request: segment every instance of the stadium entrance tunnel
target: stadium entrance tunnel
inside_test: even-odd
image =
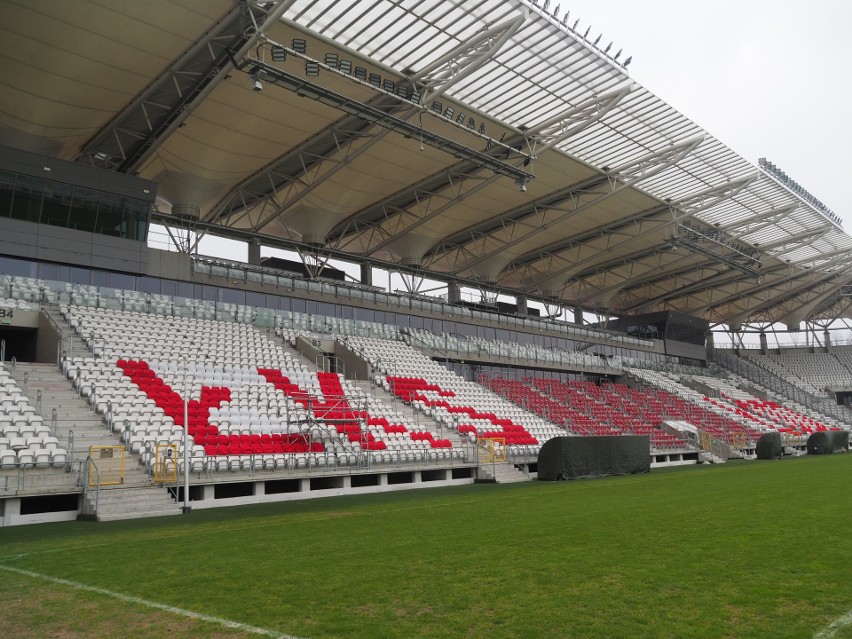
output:
[[[10,361],[13,357],[20,362],[33,362],[37,361],[37,330],[33,328],[16,327],[6,326],[0,326],[0,340],[5,341],[5,361]]]
[[[623,435],[618,436],[558,437],[547,441],[542,445],[538,458],[538,479],[542,481],[551,481],[641,473],[650,471],[650,438],[646,436]]]

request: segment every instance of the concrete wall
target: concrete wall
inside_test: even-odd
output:
[[[334,354],[342,361],[345,368],[345,377],[348,379],[367,380],[370,373],[370,368],[369,364],[343,344],[337,342],[334,346]]]
[[[57,361],[57,350],[61,337],[61,335],[45,313],[39,313],[36,359],[37,362],[54,363]]]
[[[154,277],[187,281],[192,281],[191,257],[187,254],[167,251],[156,249],[149,249],[145,274]]]

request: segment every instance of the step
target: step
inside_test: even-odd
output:
[[[147,486],[143,487],[101,487],[98,497],[98,504],[97,521],[108,521],[149,517],[178,515],[182,513],[181,507],[174,500],[163,486]],[[90,504],[93,497],[91,492],[89,496]]]

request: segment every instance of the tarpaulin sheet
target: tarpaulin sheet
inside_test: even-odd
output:
[[[776,459],[783,456],[783,444],[780,432],[767,432],[760,437],[756,443],[755,454],[758,459]]]
[[[814,433],[808,438],[807,445],[807,452],[809,455],[822,454],[831,454],[839,452],[843,450],[848,450],[849,442],[849,432],[844,430],[838,431],[823,431]]]
[[[616,436],[560,437],[548,440],[541,447],[538,458],[538,479],[545,481],[630,474],[650,471],[651,462],[650,449],[650,440],[649,436],[626,435]]]

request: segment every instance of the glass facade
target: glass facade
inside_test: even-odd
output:
[[[159,278],[25,260],[0,256],[0,274],[42,279],[49,284],[56,283],[57,290],[66,284],[98,287],[172,297],[176,306],[184,300],[204,300],[217,305],[239,305],[279,312],[306,313],[312,315],[332,318],[351,319],[393,325],[403,328],[421,328],[436,334],[456,335],[528,345],[533,345],[556,350],[575,351],[587,348],[588,342],[582,339],[573,339],[542,331],[536,332],[482,325],[478,319],[490,319],[478,313],[467,321],[463,318],[435,317],[418,314],[415,309],[385,310],[366,308],[362,305],[363,297],[353,298],[348,305],[345,299],[338,303],[312,300],[289,296],[284,288],[281,295]],[[663,355],[622,346],[594,343],[592,349],[595,354],[611,357],[618,356],[659,363],[667,360]],[[377,302],[387,304],[387,294],[364,291],[365,294],[378,296]],[[298,281],[299,289],[309,285],[325,287],[325,283]],[[331,286],[329,294],[336,290]]]
[[[149,226],[150,204],[146,201],[93,189],[7,171],[0,171],[0,216],[48,225],[146,242]]]

